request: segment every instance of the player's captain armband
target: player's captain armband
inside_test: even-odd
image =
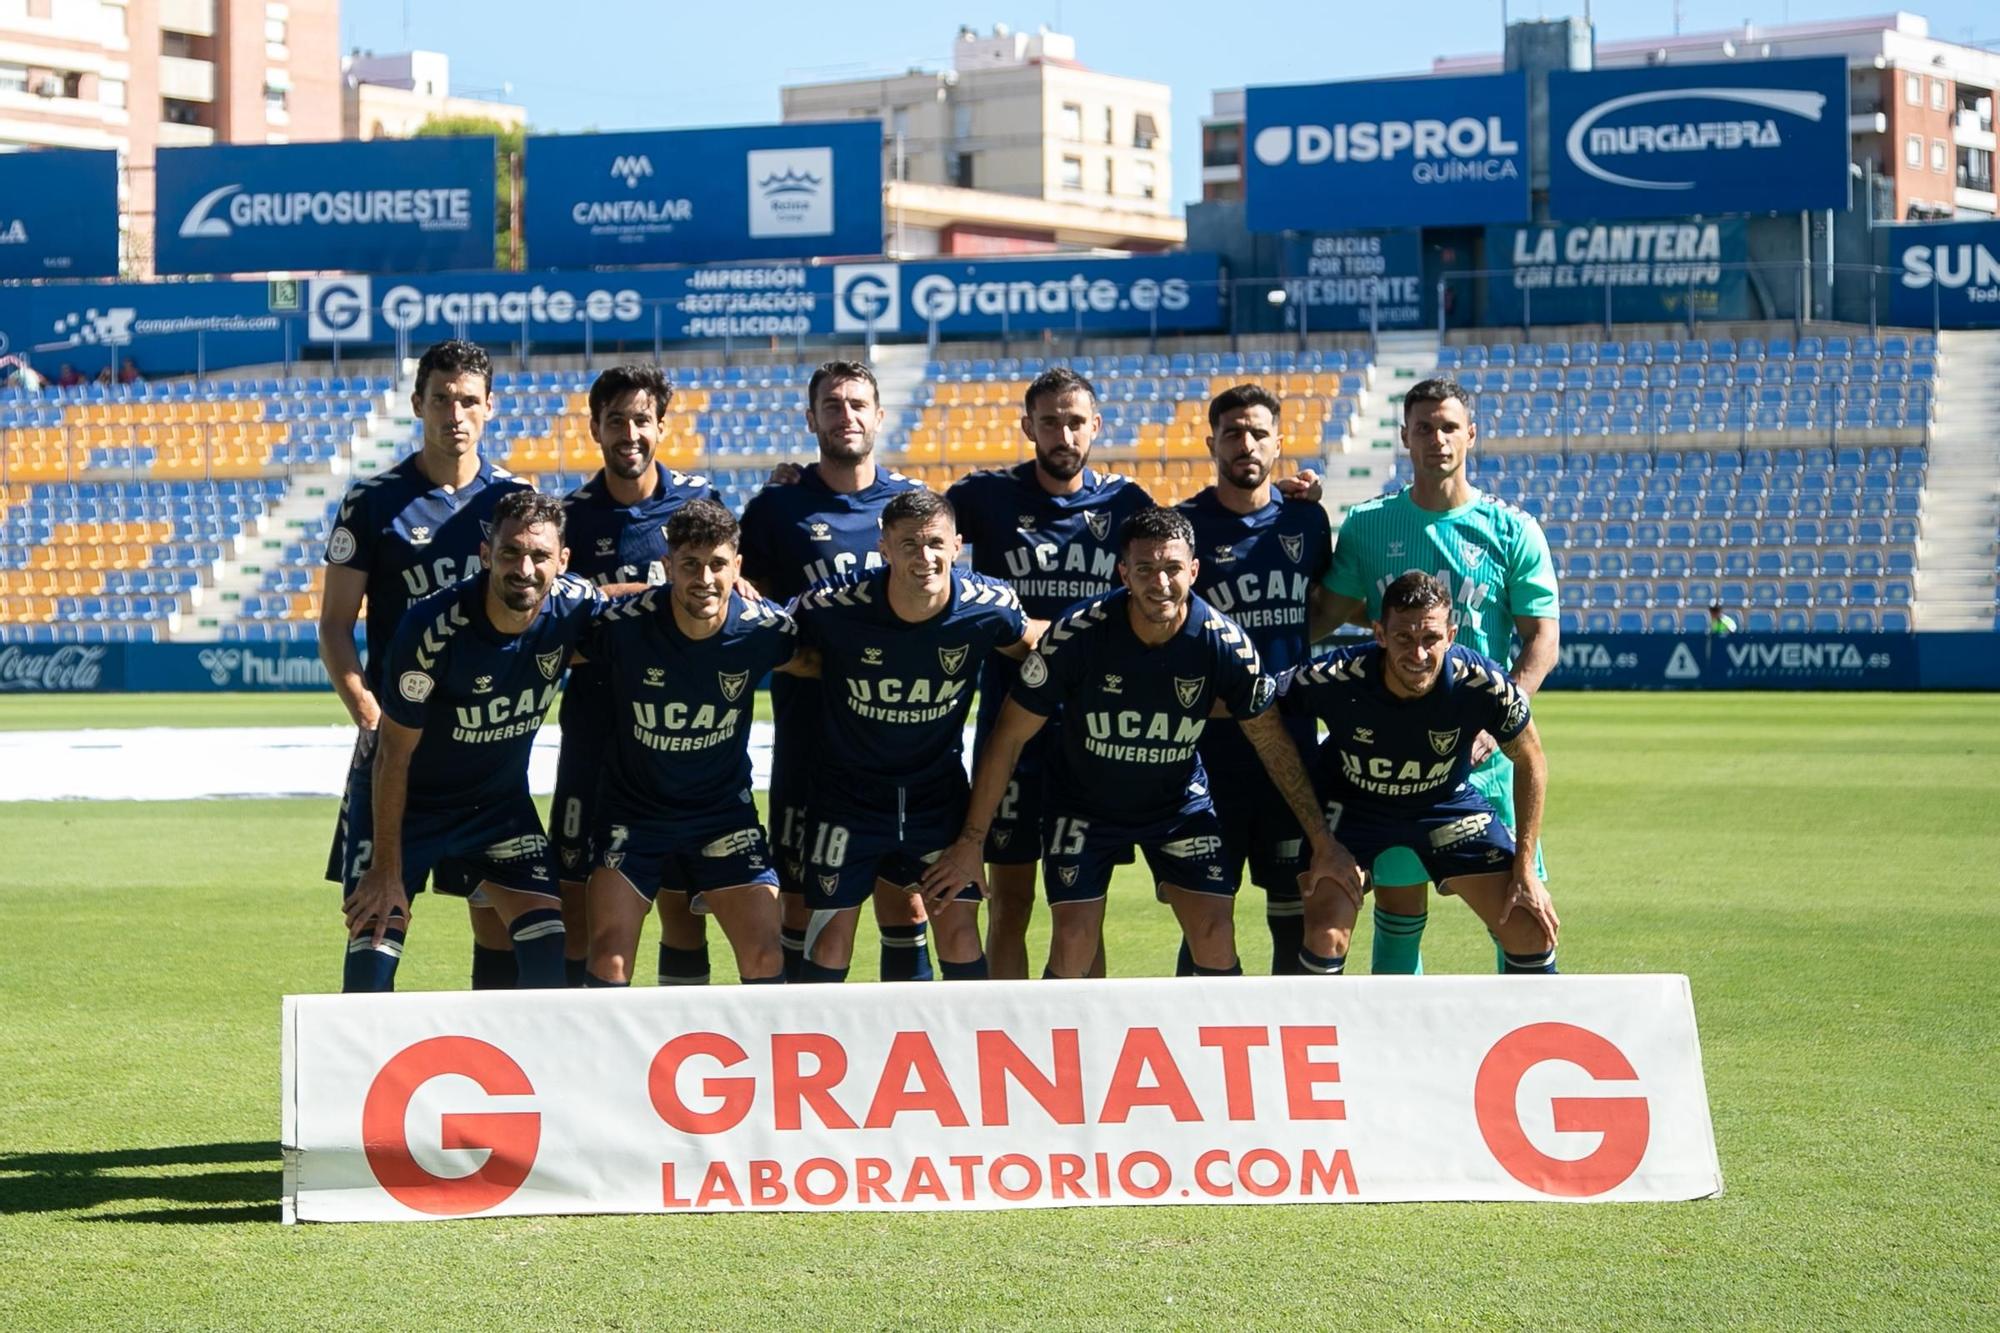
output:
[[[344,526],[337,526],[331,535],[327,544],[326,557],[329,563],[340,564],[352,559],[356,552],[356,541],[351,531]]]

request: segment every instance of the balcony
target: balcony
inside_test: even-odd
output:
[[[199,36],[212,36],[216,33],[215,14],[215,0],[158,0],[158,24],[163,30]]]
[[[182,124],[164,120],[157,123],[157,147],[202,147],[212,145],[215,141],[215,131],[209,126]]]
[[[161,56],[159,63],[159,92],[162,97],[194,102],[211,103],[215,100],[215,68],[212,62],[181,57]]]
[[[1996,139],[1993,121],[1989,118],[1982,119],[1975,110],[1961,109],[1953,121],[1953,136],[1955,144],[1962,148],[1976,148],[1991,152],[1995,149]]]

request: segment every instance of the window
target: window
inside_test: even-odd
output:
[[[1930,83],[1931,101],[1932,109],[1941,111],[1945,109],[1947,96],[1945,82],[1940,79],[1933,78]]]
[[[1078,156],[1064,156],[1061,161],[1061,184],[1064,189],[1081,190],[1083,186],[1083,160]]]
[[[1116,194],[1115,181],[1115,161],[1108,157],[1104,160],[1103,185],[1103,191],[1107,196]]]
[[[952,132],[955,139],[962,141],[972,137],[972,109],[970,105],[957,104],[953,106]]]
[[[1915,168],[1921,168],[1923,164],[1923,142],[1920,136],[1911,135],[1906,138],[1905,157],[1905,165]]]
[[[959,152],[954,157],[951,184],[959,188],[970,189],[975,188],[975,154],[968,152]]]
[[[1149,113],[1140,112],[1135,115],[1133,143],[1136,148],[1145,149],[1153,148],[1158,141],[1158,130],[1154,117]]]
[[[267,115],[275,119],[288,114],[288,94],[286,89],[267,85],[264,96]]]
[[[194,38],[189,34],[164,29],[160,35],[162,55],[167,57],[184,58],[194,58]]]
[[[283,60],[288,58],[288,20],[283,17],[267,17],[265,25],[265,37],[267,58]]]
[[[1079,104],[1067,103],[1061,105],[1058,123],[1059,137],[1065,141],[1080,142],[1083,138],[1082,108]]]
[[[1942,173],[1946,171],[1948,159],[1948,148],[1944,140],[1935,140],[1931,140],[1930,158],[1930,167],[1933,172]]]
[[[198,126],[203,124],[201,104],[181,99],[164,97],[161,104],[161,118],[163,122],[188,126]]]
[[[909,109],[904,106],[893,109],[891,117],[891,139],[907,139],[909,132]]]
[[[1922,79],[1919,75],[1912,73],[1905,76],[1905,98],[1907,103],[1914,106],[1922,106]]]
[[[1134,174],[1138,192],[1144,199],[1155,199],[1157,191],[1156,165],[1149,161],[1142,161],[1134,164]]]
[[[1241,165],[1241,126],[1231,124],[1212,127],[1208,132],[1203,158],[1203,167],[1233,167]]]
[[[1104,112],[1103,127],[1103,142],[1108,145],[1115,143],[1116,112],[1114,108],[1106,107]]]
[[[0,63],[0,92],[24,93],[27,88],[27,69],[22,65]]]
[[[83,73],[75,71],[69,71],[60,74],[61,86],[61,96],[70,99],[77,99],[81,97],[82,91]]]

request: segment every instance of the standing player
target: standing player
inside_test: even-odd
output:
[[[1282,450],[1279,399],[1260,386],[1246,383],[1224,391],[1208,404],[1209,447],[1217,467],[1217,483],[1177,507],[1191,524],[1200,570],[1194,590],[1247,633],[1267,671],[1277,675],[1308,659],[1313,638],[1340,622],[1331,615],[1332,594],[1319,585],[1332,557],[1330,527],[1324,509],[1317,502],[1289,501],[1274,492],[1273,471]],[[1239,881],[1247,860],[1251,881],[1265,891],[1273,974],[1290,975],[1302,972],[1304,912],[1297,877],[1306,867],[1305,837],[1237,724],[1224,717],[1203,732],[1200,748],[1222,830],[1224,863],[1231,883]],[[1309,753],[1314,739],[1310,723],[1284,719],[1301,753]],[[1190,975],[1192,960],[1184,941],[1178,971]]]
[[[673,471],[654,461],[673,388],[655,366],[623,365],[601,372],[589,390],[589,430],[602,452],[604,468],[564,500],[572,558],[570,569],[612,596],[629,593],[666,582],[667,522],[681,507],[696,498],[721,499],[706,478]],[[609,745],[612,724],[607,678],[599,666],[586,662],[573,670],[558,711],[562,740],[551,820],[560,865],[571,985],[584,984],[585,954],[592,934],[585,921],[585,881],[590,872],[588,840],[593,823],[592,802]],[[662,939],[658,953],[661,984],[702,984],[708,977],[706,942],[700,920],[682,912],[686,899],[674,895],[661,901]]]
[[[1286,706],[1328,726],[1314,766],[1330,829],[1362,865],[1394,847],[1413,848],[1427,877],[1472,908],[1500,944],[1504,973],[1554,973],[1559,920],[1535,865],[1547,770],[1524,691],[1493,661],[1452,642],[1452,594],[1442,580],[1413,571],[1394,580],[1383,594],[1373,643],[1338,650],[1294,671],[1285,684]],[[1492,736],[1512,763],[1514,825],[1512,833],[1484,794],[1467,782],[1478,736]],[[1341,921],[1307,935],[1312,972],[1341,973],[1358,903],[1344,903]]]
[[[793,659],[797,637],[793,622],[769,603],[744,599],[737,590],[739,530],[735,518],[720,503],[696,498],[667,521],[672,586],[648,590],[605,611],[584,650],[602,683],[612,723],[604,779],[593,795],[591,840],[596,866],[589,877],[589,986],[628,986],[639,932],[653,900],[676,899],[673,916],[699,922],[695,909],[717,917],[734,951],[739,975],[746,984],[782,982],[777,879],[752,794],[748,747],[757,680]]]
[[[742,519],[743,577],[768,599],[788,602],[816,582],[880,567],[881,511],[895,495],[918,487],[899,474],[879,470],[872,453],[884,416],[873,371],[857,362],[829,362],[819,367],[809,381],[807,420],[819,443],[819,457],[794,484],[767,486],[747,504]],[[802,866],[805,810],[815,755],[823,695],[819,682],[782,677],[772,683],[775,739],[770,795],[772,829],[779,847],[787,979],[799,981],[808,919]],[[888,892],[876,897],[875,912],[881,935],[881,975],[884,980],[931,980],[932,974],[921,902],[902,892]]]
[[[1217,710],[1234,715],[1311,842],[1307,889],[1360,896],[1359,873],[1325,830],[1297,750],[1269,707],[1275,690],[1246,634],[1191,591],[1199,571],[1187,520],[1173,510],[1153,508],[1129,518],[1120,531],[1122,589],[1076,608],[1050,630],[1023,663],[1020,680],[979,763],[961,837],[923,877],[926,894],[946,892],[979,873],[984,838],[1021,749],[1058,706],[1066,718],[1048,789],[1043,874],[1055,921],[1047,977],[1082,977],[1097,953],[1112,869],[1136,847],[1144,853],[1158,891],[1172,907],[1192,950],[1196,975],[1240,975],[1232,924],[1233,889],[1222,858],[1222,837],[1197,748],[1207,720]]]
[[[480,571],[480,550],[496,503],[527,484],[482,457],[478,446],[492,410],[490,359],[479,346],[456,340],[433,344],[419,359],[411,405],[422,423],[422,450],[375,476],[355,482],[343,498],[326,547],[327,566],[319,625],[319,652],[335,690],[359,730],[325,876],[334,883],[346,882],[348,817],[370,766],[382,709],[383,671],[391,639],[410,604]],[[511,988],[516,980],[512,942],[497,916],[475,906],[472,911],[474,942],[471,983],[474,989]],[[352,636],[365,602],[367,665],[364,669]]]
[[[343,991],[391,991],[415,896],[429,880],[437,893],[482,898],[508,929],[521,987],[559,987],[565,984],[563,927],[556,867],[526,778],[534,737],[557,693],[564,667],[604,599],[590,584],[567,576],[562,507],[555,499],[529,491],[510,494],[494,508],[492,541],[480,549],[486,570],[412,605],[389,647],[375,761],[353,785],[354,802],[345,815],[344,911],[349,932]]]
[[[811,913],[804,968],[806,981],[842,981],[848,974],[860,903],[888,891],[913,895],[924,868],[955,838],[966,816],[963,732],[979,664],[991,650],[1025,657],[1042,625],[1025,619],[1015,593],[1003,582],[952,568],[962,546],[950,502],[921,488],[894,497],[883,510],[881,547],[887,568],[818,585],[793,607],[802,642],[816,654],[825,691],[815,779],[807,818],[806,901]],[[977,926],[977,891],[960,896],[968,878],[933,902],[940,967],[946,979],[979,979],[988,975]]]
[[[1495,661],[1506,661],[1511,636],[1518,634],[1520,646],[1512,659],[1511,676],[1524,693],[1532,697],[1558,660],[1558,588],[1544,533],[1532,516],[1473,487],[1467,467],[1478,437],[1466,391],[1454,380],[1434,378],[1416,383],[1404,396],[1402,439],[1411,456],[1415,479],[1401,491],[1354,507],[1342,525],[1324,586],[1334,595],[1339,620],[1380,621],[1382,592],[1397,576],[1412,570],[1435,574],[1451,594],[1456,642]],[[1426,875],[1415,849],[1393,848],[1371,867],[1376,899],[1373,971],[1380,973],[1422,973],[1420,939],[1427,919]],[[1511,765],[1490,734],[1477,738],[1471,782],[1511,828],[1514,820]]]
[[[1021,426],[1034,445],[1034,459],[1007,469],[977,472],[957,482],[947,493],[978,572],[1010,582],[1026,615],[1049,622],[1080,601],[1104,595],[1118,587],[1116,535],[1124,519],[1153,503],[1141,487],[1121,476],[1097,471],[1086,465],[1102,422],[1093,385],[1067,367],[1054,367],[1039,375],[1027,389]],[[1025,750],[989,832],[985,852],[990,907],[986,951],[993,977],[1020,980],[1028,976],[1026,934],[1033,909],[1036,865],[1041,856],[1042,784],[1045,762],[1059,724],[1054,720]],[[990,654],[981,671],[975,755],[983,753],[1017,672],[1014,656]]]

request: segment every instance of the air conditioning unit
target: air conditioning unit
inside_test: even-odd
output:
[[[57,98],[63,96],[63,82],[60,78],[53,76],[43,76],[35,81],[32,91],[37,95],[46,98]]]

